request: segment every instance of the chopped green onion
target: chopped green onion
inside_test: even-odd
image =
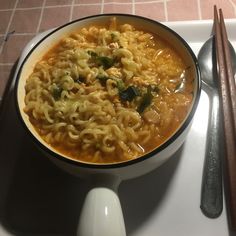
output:
[[[103,75],[98,75],[96,78],[98,79],[102,86],[106,86],[106,82],[109,78],[110,80],[110,77]]]
[[[97,55],[96,60],[98,64],[103,66],[105,70],[106,69],[107,69],[113,66],[115,62],[116,61],[112,58],[104,56],[98,56]]]
[[[125,90],[125,85],[122,79],[117,79],[116,81],[118,90],[120,91],[118,92],[121,92]]]
[[[147,88],[147,92],[143,95],[140,105],[138,107],[137,111],[140,113],[142,113],[151,103],[153,96],[151,92],[152,90],[151,86],[148,86]]]
[[[114,40],[116,37],[117,36],[113,33],[111,33],[111,38],[113,42]]]
[[[106,69],[107,69],[113,66],[115,62],[115,59],[114,59],[110,57],[104,56],[100,56],[95,52],[91,50],[88,50],[87,52],[92,58],[93,59],[94,59],[97,64],[103,66],[105,70]]]
[[[119,95],[122,101],[132,101],[135,97],[140,95],[140,94],[139,90],[135,87],[134,86],[130,86],[125,90],[120,92]]]
[[[98,56],[97,53],[96,53],[93,51],[90,50],[86,52],[92,57],[97,57]]]
[[[63,90],[61,87],[56,86],[56,87],[53,88],[52,94],[54,98],[54,99],[58,100],[60,97]]]

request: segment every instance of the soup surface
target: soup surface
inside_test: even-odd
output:
[[[190,65],[186,64],[174,48],[159,36],[140,30],[129,24],[120,24],[113,17],[105,26],[89,26],[72,33],[64,38],[56,45],[36,64],[32,74],[28,77],[25,88],[26,92],[24,110],[28,115],[31,122],[42,138],[57,151],[73,159],[91,163],[108,163],[121,162],[136,158],[156,148],[168,139],[178,128],[185,118],[193,100],[193,78]]]

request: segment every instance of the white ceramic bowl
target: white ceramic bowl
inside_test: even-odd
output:
[[[29,135],[56,165],[72,174],[92,179],[94,186],[87,196],[81,213],[78,230],[78,236],[84,236],[125,235],[125,229],[123,216],[118,196],[116,194],[120,181],[139,176],[149,172],[158,167],[175,153],[183,143],[190,128],[194,114],[198,104],[201,88],[200,76],[196,57],[189,46],[180,36],[170,29],[162,24],[149,19],[137,16],[121,14],[106,14],[102,15],[93,16],[77,20],[64,25],[52,31],[36,44],[23,61],[17,76],[16,91],[16,103],[20,118]],[[194,84],[194,96],[192,105],[188,114],[179,129],[163,144],[151,152],[136,159],[121,163],[107,164],[95,164],[83,163],[62,155],[51,147],[39,136],[30,122],[27,115],[23,112],[25,93],[25,86],[26,80],[32,72],[35,65],[46,52],[62,38],[74,31],[82,27],[97,23],[107,22],[112,16],[116,16],[119,22],[128,23],[156,34],[160,35],[179,51],[183,58],[187,60],[191,66],[195,77]]]

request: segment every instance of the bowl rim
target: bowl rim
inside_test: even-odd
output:
[[[191,48],[185,40],[176,32],[164,24],[154,20],[142,16],[129,14],[119,13],[109,13],[103,14],[92,15],[74,20],[70,22],[64,24],[54,29],[48,33],[37,42],[27,54],[24,58],[20,65],[19,69],[16,76],[16,82],[14,88],[15,103],[19,119],[26,131],[31,137],[31,140],[35,143],[45,152],[51,156],[69,164],[72,164],[79,167],[97,169],[110,169],[126,167],[135,164],[142,162],[154,156],[159,153],[166,148],[172,143],[184,132],[185,128],[189,125],[192,120],[198,105],[200,97],[201,91],[201,86],[200,71],[197,58]],[[66,27],[69,25],[92,18],[109,17],[109,16],[126,17],[137,18],[153,24],[156,24],[168,31],[176,37],[184,46],[191,56],[196,70],[196,77],[197,81],[196,86],[196,93],[195,98],[193,102],[192,107],[188,115],[183,123],[174,134],[163,143],[151,151],[137,158],[126,161],[121,162],[107,163],[97,163],[81,162],[83,161],[68,158],[55,152],[46,146],[35,137],[26,124],[21,114],[21,110],[18,101],[18,92],[19,82],[22,70],[25,64],[30,56],[37,47],[46,39],[53,34],[61,29]]]

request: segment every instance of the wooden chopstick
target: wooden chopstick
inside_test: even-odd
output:
[[[223,48],[224,52],[225,60],[227,71],[227,75],[229,87],[229,92],[231,100],[232,106],[233,117],[234,123],[234,127],[236,130],[236,88],[234,76],[232,67],[232,63],[229,46],[227,34],[224,19],[222,9],[219,9],[220,18],[220,22],[222,38]]]
[[[226,195],[226,203],[228,212],[229,222],[230,229],[236,231],[236,94],[235,83],[233,74],[232,65],[227,34],[222,10],[219,11],[220,17],[220,22],[218,18],[218,14],[216,6],[214,6],[214,22],[215,36],[216,50],[218,69],[219,81],[219,90],[221,105],[223,116],[223,121],[225,144],[225,157],[224,161],[225,167],[225,179],[226,189],[225,187]]]

